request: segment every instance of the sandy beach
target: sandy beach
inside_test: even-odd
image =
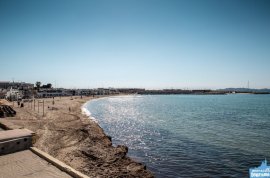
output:
[[[62,161],[77,170],[91,177],[153,177],[152,173],[146,169],[146,166],[133,160],[127,156],[128,148],[122,145],[114,147],[111,142],[110,137],[106,135],[101,127],[95,122],[90,119],[86,115],[82,114],[81,108],[83,104],[92,99],[92,97],[59,97],[52,99],[53,98],[44,99],[44,116],[43,113],[43,99],[39,100],[40,104],[36,99],[35,108],[33,103],[24,103],[24,107],[19,108],[15,102],[13,107],[17,113],[15,117],[9,117],[0,120],[4,122],[12,128],[26,128],[36,132],[36,140],[34,146]],[[11,107],[14,103],[10,103]]]

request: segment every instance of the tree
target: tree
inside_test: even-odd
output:
[[[39,88],[43,88],[50,89],[52,88],[52,84],[51,83],[47,83],[49,84],[43,85]]]
[[[39,90],[41,85],[41,82],[37,81],[36,83],[36,87],[38,91]]]

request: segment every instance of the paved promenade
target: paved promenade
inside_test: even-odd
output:
[[[11,154],[4,155],[0,157],[0,165],[1,171],[0,178],[5,178],[9,177],[16,178],[20,178],[24,177],[31,178],[60,178],[58,177],[65,178],[71,178],[71,176],[64,172],[60,170],[54,166],[38,156],[31,151],[29,150],[25,150],[23,151],[22,151]]]

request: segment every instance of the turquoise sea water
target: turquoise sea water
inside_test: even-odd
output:
[[[237,94],[233,95],[164,95],[154,96],[150,95],[144,96],[137,95],[131,96],[123,96],[99,99],[87,103],[86,107],[108,135],[112,136],[113,144],[123,144],[129,147],[129,156],[143,163],[158,177],[248,177],[248,172],[249,168],[259,166],[260,162],[266,158],[270,161],[270,95],[260,95]]]

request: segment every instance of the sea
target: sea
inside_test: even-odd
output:
[[[199,177],[233,177],[240,178],[249,177],[249,169],[259,166],[263,160],[268,159],[270,162],[270,95],[240,94],[230,94],[228,95],[137,95],[117,96],[91,100],[85,104],[85,108],[91,113],[90,117],[96,121],[104,130],[106,134],[111,136],[114,145],[126,145],[129,149],[128,156],[146,165],[147,168],[154,173],[155,177]]]

